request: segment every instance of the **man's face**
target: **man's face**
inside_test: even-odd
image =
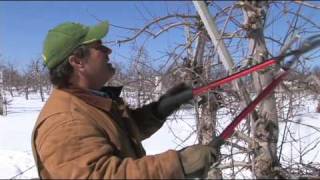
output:
[[[90,49],[90,54],[85,65],[85,70],[86,68],[85,74],[87,78],[89,86],[91,86],[88,88],[96,89],[100,89],[105,83],[111,79],[115,72],[115,70],[109,62],[109,55],[111,54],[112,50],[107,47],[102,45],[101,41],[97,41],[89,44],[88,45]]]

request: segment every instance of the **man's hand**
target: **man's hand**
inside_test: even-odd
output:
[[[198,144],[200,145],[193,145],[185,148],[179,151],[179,155],[182,165],[184,172],[186,178],[205,178],[207,175],[210,167],[213,163],[217,161],[217,158],[220,147],[215,147],[207,145],[202,145]]]
[[[165,119],[166,117],[170,115],[176,110],[183,104],[187,102],[193,98],[192,92],[192,88],[184,83],[181,83],[167,91],[164,95],[162,95],[157,103],[156,111],[156,115],[161,119]]]

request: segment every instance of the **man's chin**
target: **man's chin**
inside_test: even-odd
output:
[[[110,70],[110,73],[112,77],[115,75],[116,71],[116,69],[112,67]]]
[[[108,73],[106,82],[110,81],[114,76],[115,74],[115,70],[113,71],[109,71],[109,73]]]

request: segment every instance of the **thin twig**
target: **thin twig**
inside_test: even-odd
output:
[[[10,178],[10,179],[14,179],[19,176],[25,173],[35,167],[37,166],[35,165],[34,165],[30,167],[16,175]]]
[[[162,17],[158,17],[160,18],[155,19],[147,24],[136,33],[136,34],[129,38],[127,38],[123,40],[118,40],[117,43],[119,44],[131,41],[135,39],[141,34],[144,32],[153,25],[156,24],[161,21],[172,18],[197,18],[197,16],[186,15],[178,14],[171,14],[173,15],[169,15]]]
[[[309,2],[298,0],[293,1],[298,4],[301,4],[307,7],[313,8],[316,9],[320,9],[320,5],[313,4]]]

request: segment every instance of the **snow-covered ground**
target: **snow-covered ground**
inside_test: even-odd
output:
[[[0,116],[0,179],[23,178],[33,178],[38,177],[34,163],[31,147],[31,135],[33,127],[42,106],[43,106],[44,102],[41,102],[41,98],[36,94],[31,94],[28,101],[26,100],[24,96],[17,96],[9,100],[12,100],[8,107],[8,116]]]
[[[8,116],[0,116],[0,179],[19,178],[26,179],[38,177],[32,156],[31,145],[31,133],[39,112],[44,103],[37,94],[31,94],[28,101],[23,95],[11,98],[11,102],[8,108]],[[299,157],[296,152],[303,153],[309,150],[313,152],[308,155],[306,163],[314,161],[320,163],[319,146],[318,148],[319,141],[320,117],[320,113],[314,113],[315,104],[312,100],[308,100],[304,107],[299,112],[299,116],[292,121],[296,123],[286,124],[291,128],[285,133],[291,133],[289,140],[285,140],[285,144],[289,144],[282,150],[282,159],[295,158]],[[170,149],[181,149],[182,147],[196,143],[196,137],[195,133],[191,133],[195,128],[195,124],[193,115],[193,109],[182,110],[173,115],[176,117],[171,117],[158,132],[142,143],[146,149],[147,154],[157,154]],[[299,148],[304,143],[310,143],[309,148],[303,149]],[[285,124],[283,123],[280,128],[280,137],[282,134]],[[312,128],[307,125],[317,125],[318,129]],[[303,137],[308,135],[312,135],[303,139],[298,138]],[[306,125],[297,125],[299,122]]]

